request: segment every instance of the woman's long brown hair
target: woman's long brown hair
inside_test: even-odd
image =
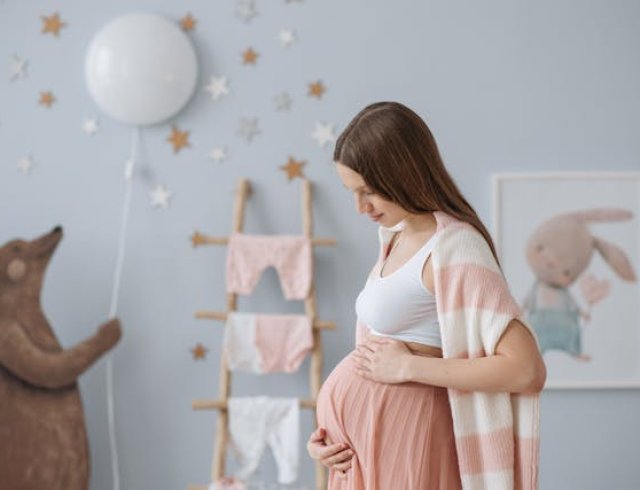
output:
[[[438,211],[442,211],[475,227],[485,238],[495,258],[499,262],[492,238],[475,211],[462,194],[444,166],[434,138],[426,123],[412,110],[398,102],[377,102],[366,107],[356,115],[339,137],[335,146],[333,159],[360,174],[367,185],[380,196],[399,205],[408,212],[417,214]]]

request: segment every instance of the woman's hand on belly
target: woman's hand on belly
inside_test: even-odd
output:
[[[318,461],[324,466],[340,473],[344,473],[351,468],[351,460],[353,457],[353,452],[347,444],[342,443],[332,444],[326,437],[326,432],[324,428],[317,428],[311,435],[307,443],[307,450],[312,459]]]
[[[408,381],[407,368],[407,360],[412,356],[411,352],[403,342],[389,338],[373,336],[369,335],[366,340],[359,345],[352,355],[356,364],[356,373],[367,379],[378,382],[394,384]]]

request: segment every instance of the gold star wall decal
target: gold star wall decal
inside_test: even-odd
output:
[[[310,83],[309,86],[309,90],[308,95],[312,97],[317,97],[315,98],[321,99],[324,93],[327,90],[320,80],[316,82]]]
[[[191,350],[193,357],[194,360],[204,360],[208,351],[202,344],[198,342],[195,347],[194,346]]]
[[[192,246],[195,247],[200,246],[205,244],[205,239],[204,235],[197,231],[195,231],[191,237]]]
[[[165,140],[172,144],[174,153],[178,153],[182,148],[191,146],[188,139],[190,132],[188,131],[180,131],[177,126],[173,126],[172,128],[171,135]]]
[[[259,54],[250,47],[244,51],[242,55],[243,59],[243,64],[247,65],[248,64],[255,65]]]
[[[42,33],[45,34],[50,33],[55,36],[59,38],[59,33],[62,28],[66,26],[66,23],[61,20],[57,12],[49,16],[40,16],[43,22]]]
[[[287,175],[289,181],[297,177],[304,179],[305,177],[302,170],[303,166],[306,165],[306,161],[301,160],[297,161],[291,155],[286,164],[279,167],[284,171]]]
[[[187,13],[180,21],[180,25],[182,29],[186,32],[193,31],[195,28],[197,21],[192,15],[191,13]]]
[[[40,95],[39,104],[44,106],[51,109],[52,105],[56,102],[56,99],[54,95],[51,91],[44,91],[46,92],[41,92]]]

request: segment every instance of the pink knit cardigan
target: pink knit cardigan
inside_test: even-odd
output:
[[[519,307],[509,291],[507,284],[486,240],[474,227],[442,212],[433,213],[437,221],[436,242],[431,255],[438,315],[442,339],[443,357],[448,358],[474,358],[493,355],[498,341],[512,319],[518,319],[524,324]],[[539,395],[477,392],[466,392],[448,389],[463,489],[470,490],[537,489],[539,448]],[[395,231],[380,227],[381,257]],[[365,328],[359,323],[357,330],[357,342],[362,338]]]

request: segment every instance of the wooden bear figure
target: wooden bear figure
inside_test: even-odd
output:
[[[62,228],[56,227],[53,231],[33,241],[13,240],[0,247],[0,488],[10,490],[87,490],[89,486],[89,450],[81,399],[77,382],[78,377],[100,357],[117,343],[121,335],[121,328],[117,318],[100,325],[95,334],[71,348],[65,349],[60,345],[40,305],[40,294],[47,265],[62,237]]]

